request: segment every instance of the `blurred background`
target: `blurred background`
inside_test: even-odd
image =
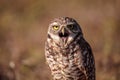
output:
[[[94,55],[96,63],[96,80],[120,80],[120,0],[50,0],[0,0],[0,80],[51,80],[50,72],[48,67],[46,64],[44,54],[44,43],[46,39],[48,25],[51,20],[56,17],[66,16],[70,17],[75,18],[80,25],[81,25],[84,35],[85,39],[89,42],[93,50]]]

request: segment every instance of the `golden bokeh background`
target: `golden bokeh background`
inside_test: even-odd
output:
[[[118,0],[0,0],[0,80],[51,80],[50,72],[48,67],[45,62],[44,51],[44,43],[46,39],[47,35],[47,31],[48,25],[51,20],[56,17],[66,16],[71,17],[76,19],[81,26],[84,34],[84,36],[91,46],[92,47],[95,58],[96,64],[96,80],[120,80],[120,1]]]

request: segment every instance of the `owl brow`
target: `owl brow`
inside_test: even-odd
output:
[[[58,26],[60,25],[56,22],[54,22],[50,25],[53,26],[55,25]]]
[[[74,23],[69,23],[66,25],[74,25]]]
[[[57,24],[52,24],[51,27],[56,26],[61,26]]]

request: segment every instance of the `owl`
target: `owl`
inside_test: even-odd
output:
[[[93,54],[90,46],[86,40],[84,39],[82,31],[80,26],[77,22],[77,21],[72,18],[68,17],[61,17],[59,18],[55,18],[49,25],[48,30],[47,39],[45,43],[45,57],[48,65],[51,71],[51,74],[53,78],[53,80],[95,80],[95,63]]]

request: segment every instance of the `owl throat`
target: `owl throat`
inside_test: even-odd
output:
[[[59,36],[55,35],[50,36],[52,35],[50,34],[48,34],[48,39],[47,40],[49,44],[50,42],[52,46],[53,45],[55,47],[68,48],[70,44],[71,44],[77,40],[81,37],[83,36],[79,34],[81,33],[79,33],[75,35],[69,35],[65,34],[64,37],[61,33]]]

